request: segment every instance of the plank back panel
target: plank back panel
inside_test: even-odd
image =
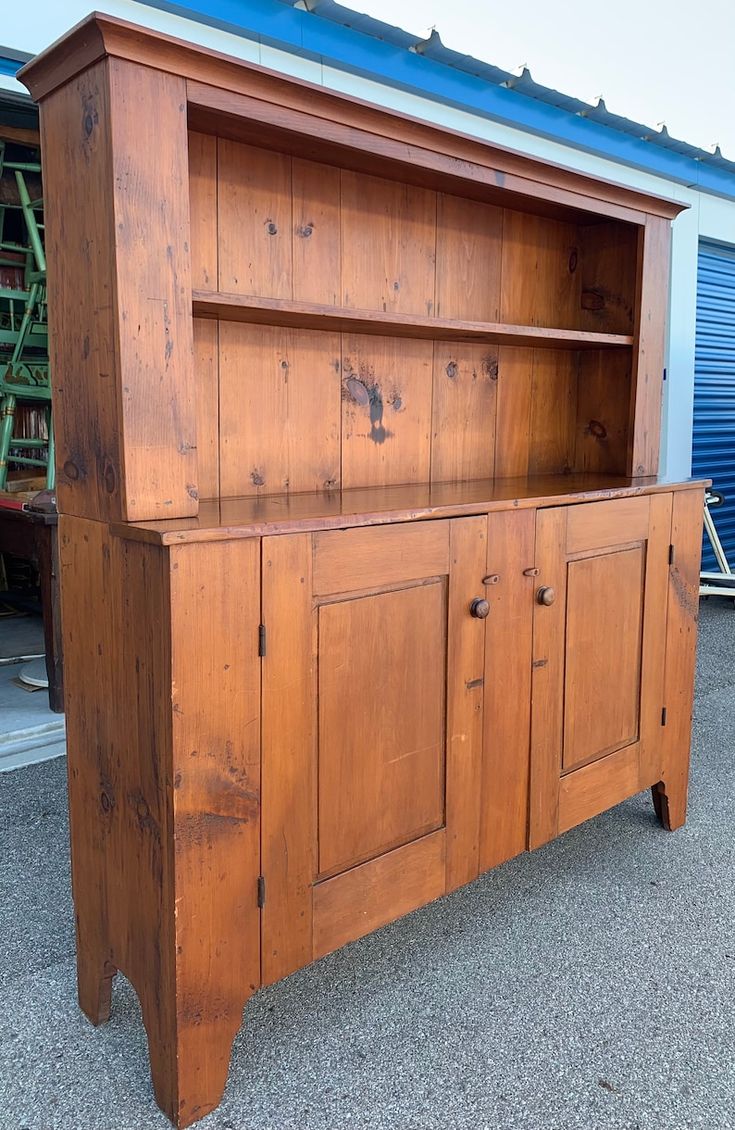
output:
[[[218,219],[219,289],[225,292],[282,298],[292,298],[292,203],[291,160],[290,156],[219,138],[218,146]]]
[[[432,482],[491,478],[494,473],[497,388],[498,382],[498,347],[473,344],[437,342],[433,349],[431,476]]]
[[[343,170],[341,184],[342,306],[431,315],[435,307],[436,193],[409,185]]]
[[[197,406],[197,448],[199,472],[199,491],[201,499],[212,499],[220,496],[220,399],[219,368],[219,345],[218,322],[202,319],[193,319],[194,375]]]
[[[435,314],[440,317],[492,322],[499,320],[503,215],[502,209],[465,198],[439,193],[437,201],[436,298]]]
[[[504,209],[502,263],[501,321],[520,324],[574,328],[580,324],[580,276],[577,270],[579,237],[576,225]]]
[[[316,331],[222,322],[220,328],[220,477],[222,494],[231,496],[329,490],[340,485],[340,342],[338,334],[323,334]]]
[[[340,220],[341,173],[339,169],[314,162],[293,158],[292,165],[293,203],[292,208],[293,230],[293,298],[302,300],[334,305],[341,303],[341,274],[342,266]]]
[[[432,422],[432,399],[431,390],[433,350],[431,342],[375,337],[368,335],[343,335],[342,382],[342,484],[344,488],[428,481],[430,477],[430,437]]]
[[[218,291],[218,189],[217,166],[217,139],[211,135],[189,131],[189,192],[190,196],[192,287],[197,290]]]

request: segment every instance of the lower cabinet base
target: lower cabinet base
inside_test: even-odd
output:
[[[217,1107],[226,1084],[231,1048],[251,994],[331,951],[471,881],[481,873],[650,787],[659,822],[673,831],[686,816],[702,492],[690,489],[426,521],[164,545],[115,536],[104,523],[62,516],[60,523],[70,818],[80,1006],[94,1025],[110,1016],[112,979],[119,968],[140,996],[156,1100],[177,1127],[186,1127]]]

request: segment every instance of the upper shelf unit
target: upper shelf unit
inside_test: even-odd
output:
[[[309,160],[212,135],[189,132],[189,149],[193,284],[196,314],[294,326],[365,331],[370,320],[380,323],[380,332],[407,336],[575,347],[630,345],[634,334],[640,229],[634,224],[594,217],[585,222],[538,215]],[[214,291],[216,305],[207,305],[206,295]]]

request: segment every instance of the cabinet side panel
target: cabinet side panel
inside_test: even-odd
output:
[[[639,258],[638,316],[636,324],[637,355],[634,359],[628,442],[628,475],[655,475],[658,471],[660,441],[666,320],[668,309],[671,226],[670,221],[647,215],[645,227],[642,231]]]
[[[487,573],[500,579],[484,591],[492,607],[486,621],[484,742],[482,782],[482,814],[480,848],[480,870],[487,870],[524,851],[527,845],[531,692],[531,662],[534,578],[523,573],[535,565],[535,511],[499,512],[488,516]]]
[[[175,1078],[173,891],[170,792],[171,748],[169,619],[166,552],[156,547],[111,537],[103,524],[62,515],[59,523],[73,891],[76,911],[80,1004],[95,1024],[107,1018],[109,1006],[98,1009],[97,988],[100,978],[120,968],[134,985],[140,999],[149,1038],[153,1073],[158,1082]]]
[[[241,1023],[243,1004],[260,983],[260,919],[257,881],[260,870],[260,666],[258,655],[258,626],[260,619],[260,542],[256,539],[177,546],[171,550],[173,761],[173,803],[175,838],[176,956],[178,990],[177,1021],[180,1072],[193,1092],[216,1097],[225,1087],[231,1041]]]
[[[112,177],[111,133],[106,63],[100,62],[44,100],[40,110],[44,191],[45,245],[48,269],[50,349],[57,470],[57,495],[60,512],[100,519],[122,517],[124,508],[115,319],[114,217],[109,193]],[[70,206],[77,194],[80,174],[84,179],[84,205]]]
[[[118,343],[120,366],[121,424],[124,444],[125,518],[130,521],[196,515],[198,486],[192,330],[188,150],[185,80],[175,76],[110,58],[111,121],[113,132],[113,179],[107,191],[114,194]]]
[[[44,103],[42,120],[49,292],[52,297],[52,368],[57,429],[59,505],[64,512],[107,520],[141,520],[195,515],[197,508],[196,441],[194,415],[189,238],[188,174],[185,81],[174,76],[109,58],[91,68],[51,95]]]

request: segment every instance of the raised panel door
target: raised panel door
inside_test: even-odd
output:
[[[476,876],[479,869],[480,808],[485,621],[472,614],[472,600],[484,597],[487,518],[482,517],[264,538],[263,542],[263,617],[268,641],[263,661],[262,862],[265,890],[262,923],[263,981],[267,983]]]

